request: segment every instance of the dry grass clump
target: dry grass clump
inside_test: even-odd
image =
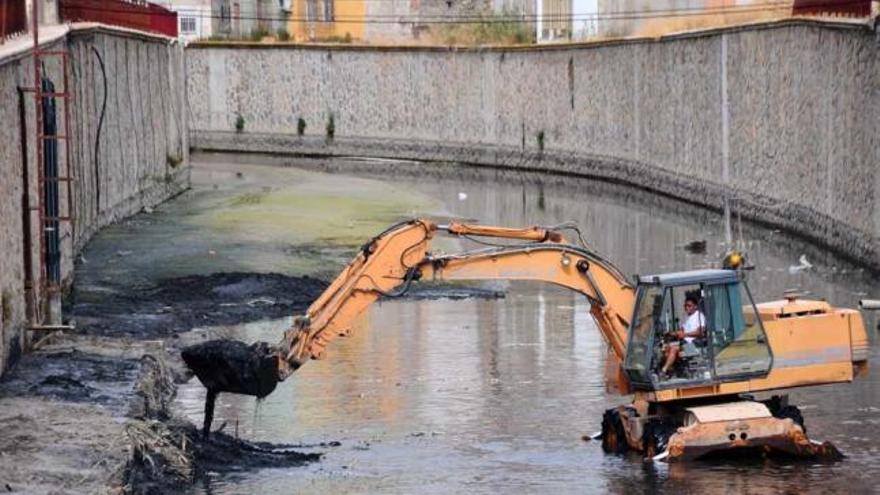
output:
[[[192,457],[187,448],[191,441],[186,433],[181,431],[175,432],[164,423],[159,421],[131,421],[125,425],[125,436],[129,446],[130,459],[128,468],[129,474],[127,478],[130,484],[151,480],[160,480],[166,482],[190,483],[193,479],[194,470]]]
[[[528,23],[515,20],[515,16],[506,12],[497,13],[489,11],[484,11],[474,14],[476,21],[465,23],[438,24],[432,27],[431,33],[426,37],[429,44],[440,44],[454,46],[505,45],[514,44],[530,44],[535,43],[535,33]]]
[[[141,359],[140,377],[135,386],[129,413],[129,417],[140,419],[168,419],[170,415],[169,411],[176,392],[173,373],[163,359],[146,353]]]

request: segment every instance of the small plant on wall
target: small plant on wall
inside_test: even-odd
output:
[[[245,120],[241,114],[237,114],[236,117],[234,125],[235,127],[235,131],[238,133],[242,133],[244,129],[245,125]]]
[[[299,136],[303,136],[307,126],[306,122],[301,116],[297,121],[297,135]]]
[[[543,153],[545,145],[545,134],[544,130],[540,130],[536,135],[536,139],[539,152]]]
[[[331,111],[328,116],[328,120],[326,126],[326,136],[328,141],[333,140],[335,135],[335,116]]]

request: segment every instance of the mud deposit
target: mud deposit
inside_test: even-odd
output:
[[[186,487],[209,473],[233,473],[265,467],[291,467],[320,458],[320,453],[302,453],[291,450],[289,445],[251,444],[222,433],[215,433],[207,443],[199,438],[194,425],[173,418],[172,404],[177,384],[190,378],[180,361],[177,334],[201,325],[236,324],[273,315],[279,317],[303,310],[325,287],[325,282],[309,277],[290,277],[278,274],[224,273],[161,280],[153,286],[106,285],[97,290],[93,287],[77,288],[67,303],[68,314],[77,322],[77,333],[55,337],[39,351],[28,354],[0,383],[0,484],[37,493],[77,493],[101,491],[109,486],[134,493],[161,493]]]
[[[124,475],[128,489],[133,493],[158,494],[171,492],[188,491],[192,486],[209,480],[211,476],[221,473],[234,477],[234,473],[269,468],[295,468],[321,459],[322,453],[304,453],[299,450],[315,447],[289,444],[274,444],[266,442],[248,442],[224,432],[214,432],[208,440],[190,423],[177,421],[163,423],[152,423],[130,434],[136,438],[134,443],[139,448],[127,466]],[[137,442],[142,439],[143,444]]]
[[[234,324],[266,318],[287,316],[304,310],[326,287],[326,282],[307,276],[295,277],[274,273],[246,273],[236,272],[189,276],[159,280],[156,284],[140,287],[109,283],[99,287],[89,286],[75,288],[70,299],[68,312],[77,323],[80,330],[88,334],[126,336],[141,338],[169,337],[196,327]]]
[[[117,413],[123,413],[129,401],[126,396],[138,374],[139,363],[137,359],[114,356],[105,356],[72,348],[65,348],[35,354],[23,361],[11,376],[0,384],[0,396],[14,395],[20,397],[39,397],[72,403],[99,404]]]

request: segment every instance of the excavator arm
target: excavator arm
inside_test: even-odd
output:
[[[653,458],[684,459],[727,449],[752,448],[814,458],[834,458],[840,454],[831,444],[819,444],[806,437],[800,412],[780,396],[761,403],[740,394],[851,380],[867,361],[867,336],[860,316],[851,310],[834,310],[825,302],[788,300],[759,304],[760,314],[750,305],[744,305],[744,316],[751,315],[761,337],[748,338],[745,330],[722,350],[708,356],[713,369],[703,363],[696,380],[681,386],[634,390],[620,365],[626,355],[629,324],[636,304],[636,290],[614,266],[585,244],[578,231],[572,227],[513,229],[456,223],[441,226],[428,220],[418,219],[396,224],[364,244],[359,253],[302,316],[296,318],[276,347],[260,342],[249,346],[237,341],[207,341],[183,350],[182,357],[208,390],[203,434],[209,434],[215,400],[219,392],[243,393],[263,397],[308,360],[321,358],[334,338],[350,333],[355,319],[379,298],[403,296],[413,283],[422,280],[519,280],[551,283],[583,294],[591,302],[590,312],[609,347],[609,384],[622,394],[635,393],[632,405],[608,409],[603,417],[603,448],[612,453],[632,448]],[[665,275],[669,277],[696,277],[712,291],[739,290],[739,274],[706,270]],[[489,247],[450,255],[431,255],[430,246],[437,235],[466,236]],[[724,376],[717,367],[719,363],[751,374]],[[568,243],[561,232],[566,228],[577,231],[578,245]],[[654,276],[646,285],[664,288],[662,276]],[[694,282],[676,284],[667,279],[665,287],[683,287]],[[766,370],[752,368],[765,362]],[[491,239],[507,239],[502,244]]]
[[[558,230],[539,228],[515,229],[454,223],[442,226],[421,218],[392,226],[365,244],[359,253],[302,316],[297,317],[279,345],[279,379],[283,380],[308,360],[322,358],[329,343],[338,336],[350,334],[354,319],[379,298],[402,296],[413,282],[421,280],[525,280],[552,283],[584,294],[591,303],[591,312],[612,352],[621,361],[625,353],[628,323],[635,300],[635,289],[616,268],[581,242],[581,246],[570,245]],[[428,249],[437,234],[460,236],[518,240],[523,242],[511,244],[494,244],[487,248],[450,255],[432,256]]]

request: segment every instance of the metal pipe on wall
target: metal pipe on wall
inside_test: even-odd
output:
[[[32,254],[32,236],[28,157],[27,143],[26,104],[25,88],[18,87],[19,103],[20,139],[22,162],[22,203],[23,257],[25,307],[26,315],[29,326],[36,324],[34,310],[34,296]]]

